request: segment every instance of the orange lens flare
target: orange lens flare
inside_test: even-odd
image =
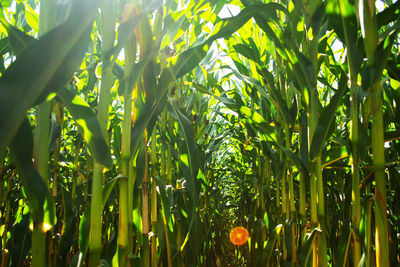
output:
[[[242,245],[246,243],[249,237],[249,234],[247,230],[243,227],[235,227],[230,233],[230,241],[235,245]]]

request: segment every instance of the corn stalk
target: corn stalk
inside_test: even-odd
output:
[[[381,80],[377,79],[371,86],[369,90],[371,94],[371,111],[373,123],[372,124],[372,144],[373,160],[375,180],[375,236],[376,258],[376,264],[378,267],[383,266],[390,266],[389,255],[389,249],[388,230],[386,185],[385,167],[384,139],[383,106]],[[370,1],[360,0],[356,2],[358,11],[358,17],[361,29],[367,60],[367,64],[369,68],[375,68],[375,64],[377,60],[376,54],[378,43],[378,34],[376,22],[375,5],[375,1]]]
[[[118,241],[119,253],[119,263],[121,267],[127,265],[127,262],[129,250],[129,239],[130,235],[129,230],[129,220],[128,218],[130,213],[129,206],[129,196],[128,198],[129,191],[128,187],[129,183],[130,169],[131,164],[130,149],[131,124],[132,118],[131,119],[132,107],[132,93],[130,92],[125,95],[124,100],[124,116],[122,137],[121,160],[121,168],[122,176],[119,182],[119,188],[120,192],[119,199],[119,231],[118,233],[119,237]]]
[[[49,185],[48,179],[49,157],[50,114],[51,114],[49,101],[44,101],[42,104],[38,105],[36,112],[36,131],[34,144],[35,162],[36,167],[40,175],[47,185]],[[32,235],[32,266],[46,266],[46,233],[41,224],[34,223]],[[40,4],[39,31],[39,38],[42,37],[56,25],[56,2],[49,0],[42,0]]]
[[[311,201],[311,211],[312,221],[315,225],[319,225],[322,230],[322,234],[319,235],[318,259],[321,266],[327,266],[326,228],[325,223],[325,208],[324,183],[322,174],[321,159],[321,153],[312,162],[310,179]],[[311,62],[313,69],[313,76],[311,81],[309,81],[309,106],[308,110],[309,132],[309,144],[310,148],[318,124],[319,114],[319,98],[317,84],[317,80],[319,72],[318,53],[319,36],[320,26],[311,25],[311,21],[310,20],[307,29],[308,35],[306,39],[308,56]],[[315,14],[322,1],[316,0],[314,1],[306,2],[305,7],[307,15],[311,18]],[[314,260],[314,264],[316,264],[315,257],[315,249],[313,250]]]
[[[131,249],[133,243],[131,234],[128,227],[133,225],[131,214],[132,208],[132,197],[128,197],[134,192],[130,192],[130,185],[133,185],[133,180],[132,164],[130,152],[133,106],[132,92],[135,91],[136,84],[130,84],[127,82],[126,85],[124,99],[124,114],[122,134],[121,155],[121,171],[122,177],[119,182],[119,188],[120,192],[119,199],[119,229],[118,233],[119,263],[120,266],[126,266],[128,263],[128,255]],[[126,81],[129,81],[130,77],[136,58],[136,53],[137,47],[136,38],[132,35],[125,48],[125,68],[124,77]],[[132,17],[132,5],[127,3],[122,18],[122,22],[124,22]]]
[[[153,132],[151,138],[151,155],[150,161],[151,159],[152,172],[151,187],[152,185],[151,192],[151,222],[152,230],[153,234],[151,238],[151,266],[157,266],[157,233],[156,229],[157,221],[157,215],[158,211],[157,206],[157,197],[156,182],[155,177],[159,176],[158,175],[157,167],[157,154],[156,127],[154,127]]]
[[[90,216],[90,240],[89,244],[90,258],[89,262],[91,266],[97,266],[100,259],[102,244],[102,214],[103,210],[102,205],[103,200],[102,193],[104,167],[95,162],[93,169],[92,194]],[[106,140],[108,140],[108,135],[107,126],[108,128],[109,114],[110,94],[113,83],[112,65],[109,58],[103,58],[102,66],[101,81],[99,91],[97,115],[103,137]],[[113,47],[115,34],[114,31],[114,16],[113,1],[103,1],[101,8],[102,44],[102,54],[104,55]]]
[[[358,98],[357,75],[358,74],[355,65],[355,60],[352,47],[354,44],[356,36],[351,36],[350,34],[356,34],[347,27],[349,27],[345,19],[346,9],[344,1],[339,0],[338,3],[340,9],[344,33],[345,42],[348,49],[347,58],[349,74],[351,102],[350,119],[350,140],[352,144],[352,153],[351,157],[352,175],[352,224],[357,234],[354,239],[353,258],[354,266],[358,266],[361,258],[361,243],[358,237],[359,229],[361,218],[360,188],[359,149],[359,105]]]
[[[149,193],[148,170],[148,161],[147,138],[147,132],[145,132],[144,144],[145,162],[145,167],[144,175],[142,183],[142,231],[143,237],[142,258],[144,267],[150,267],[150,259],[149,236],[150,229],[149,214]]]

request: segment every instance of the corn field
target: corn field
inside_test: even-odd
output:
[[[216,266],[400,266],[400,1],[386,0],[209,0],[0,0],[0,221],[1,255],[0,266],[163,266],[167,267]]]

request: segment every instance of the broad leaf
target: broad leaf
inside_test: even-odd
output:
[[[19,57],[26,48],[36,40],[35,38],[29,35],[15,27],[9,24],[4,15],[1,11],[0,14],[0,23],[6,28],[11,46],[13,47],[16,57]]]
[[[24,118],[27,109],[44,100],[50,93],[59,90],[67,82],[71,79],[73,73],[79,66],[88,44],[89,38],[90,23],[96,14],[99,1],[90,0],[86,1],[75,1],[75,7],[72,11],[70,16],[66,22],[51,31],[25,49],[20,55],[5,71],[0,79],[0,117],[1,121],[0,136],[0,150],[4,149],[9,143],[17,131]]]
[[[69,90],[65,89],[59,92],[57,96],[60,100],[67,108],[78,125],[82,127],[84,131],[84,138],[88,145],[91,153],[95,161],[104,166],[111,169],[112,164],[111,155],[110,151],[104,137],[102,135],[100,125],[94,113],[90,107],[86,102]]]
[[[42,224],[45,231],[49,230],[56,222],[55,209],[52,197],[45,182],[32,164],[33,148],[33,140],[32,129],[28,119],[24,119],[17,133],[14,137],[10,147],[13,153],[15,163],[22,180],[22,183],[24,190],[30,209],[31,214],[34,224]]]

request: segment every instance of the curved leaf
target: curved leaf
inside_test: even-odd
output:
[[[57,96],[60,100],[67,108],[78,125],[82,127],[84,131],[84,139],[89,146],[90,151],[96,162],[108,168],[111,168],[112,164],[111,154],[107,144],[104,138],[101,133],[101,129],[98,121],[94,113],[88,104],[83,100],[76,95],[70,90],[64,89],[59,92]]]
[[[51,92],[55,92],[71,79],[73,73],[78,67],[86,50],[90,35],[89,27],[90,23],[97,13],[97,8],[100,1],[89,0],[87,1],[75,1],[75,6],[66,22],[52,30],[37,41],[28,46],[20,55],[6,70],[0,79],[0,116],[1,120],[0,137],[0,150],[4,149],[9,143],[17,131],[24,118],[26,110],[39,102],[44,100]]]
[[[281,5],[274,3],[262,4],[258,3],[249,6],[244,9],[236,16],[222,20],[217,24],[215,28],[216,33],[209,37],[206,41],[199,45],[189,49],[177,56],[173,61],[171,69],[177,78],[179,78],[190,71],[197,66],[207,53],[212,43],[216,40],[231,35],[242,27],[248,20],[254,16],[260,15],[269,20],[276,18],[276,10],[280,10],[287,13],[287,10]]]
[[[293,119],[290,113],[287,105],[282,95],[281,91],[278,90],[275,86],[273,76],[266,68],[256,70],[258,71],[260,75],[262,75],[266,82],[266,84],[272,97],[279,108],[279,110],[288,125],[292,125],[293,121]]]
[[[0,23],[6,28],[8,35],[9,40],[14,50],[14,52],[17,57],[20,56],[25,49],[36,40],[35,38],[29,35],[15,27],[9,24],[4,15],[3,12],[0,12]]]
[[[274,3],[262,4],[258,3],[245,8],[237,16],[219,21],[221,22],[216,28],[216,33],[201,44],[191,48],[176,56],[172,59],[170,65],[162,73],[159,79],[156,92],[158,92],[158,96],[153,103],[146,102],[142,109],[145,111],[140,114],[132,130],[131,156],[134,156],[139,145],[139,141],[150,121],[160,113],[160,106],[164,106],[166,102],[165,96],[172,82],[193,70],[201,61],[206,55],[212,43],[216,40],[232,34],[239,29],[252,17],[258,14],[264,15],[269,19],[276,18],[275,10],[280,10],[287,13],[287,10],[281,5]]]
[[[28,119],[24,119],[10,146],[13,153],[14,159],[19,173],[21,177],[24,190],[29,205],[32,218],[34,222],[42,224],[44,230],[48,230],[56,223],[55,208],[52,197],[45,182],[32,164],[33,146],[33,138],[31,126]]]
[[[268,240],[267,246],[264,249],[265,253],[264,253],[266,258],[266,262],[269,266],[270,257],[271,259],[272,254],[276,241],[280,234],[283,227],[283,226],[284,225],[280,224],[276,226],[274,230],[270,236]]]
[[[314,240],[317,235],[318,234],[322,232],[319,228],[315,228],[309,236],[305,242],[302,246],[300,250],[298,258],[299,262],[299,266],[303,267],[307,266],[307,264]]]
[[[346,75],[342,73],[339,83],[338,89],[334,96],[331,99],[329,103],[323,110],[321,113],[318,124],[313,137],[310,149],[310,160],[313,161],[317,156],[321,154],[322,150],[332,123],[336,115],[337,109],[347,88],[347,83],[348,79]]]
[[[194,140],[193,126],[192,122],[180,111],[178,107],[175,106],[175,103],[170,103],[170,105],[176,115],[178,123],[183,133],[186,146],[186,153],[187,151],[186,157],[188,158],[182,159],[185,155],[185,154],[181,154],[181,159],[183,162],[189,169],[190,176],[186,178],[186,182],[187,186],[186,186],[191,196],[193,203],[198,203],[198,199],[197,190],[196,184],[197,174],[199,170],[199,164],[196,151],[195,150],[197,146],[195,139]]]

